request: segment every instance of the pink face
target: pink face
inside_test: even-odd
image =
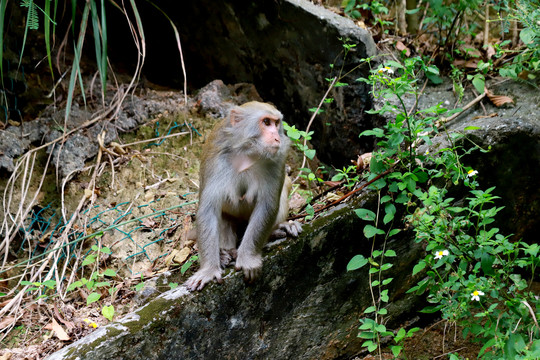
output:
[[[261,138],[262,142],[266,145],[271,152],[274,153],[279,149],[281,142],[280,138],[279,129],[281,125],[280,118],[269,115],[265,115],[259,119],[259,125],[261,132]]]

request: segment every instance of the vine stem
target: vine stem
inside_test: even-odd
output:
[[[324,102],[328,96],[329,93],[334,86],[338,78],[339,77],[335,76],[332,81],[326,92],[322,98],[316,110],[311,117],[306,128],[306,134],[308,133],[311,126],[313,122]],[[305,152],[303,156],[303,160],[302,164],[300,168],[304,168],[306,163],[306,157]],[[293,180],[293,184],[294,183],[299,179],[300,175],[299,173],[296,178]],[[307,138],[304,138],[304,149],[307,145]]]

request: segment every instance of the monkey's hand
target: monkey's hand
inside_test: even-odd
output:
[[[216,268],[212,267],[206,268],[201,268],[193,275],[187,280],[185,284],[189,291],[202,290],[206,284],[214,280],[214,279],[219,283],[223,283],[222,276],[222,271],[220,267]]]
[[[258,254],[249,254],[243,253],[239,251],[235,266],[236,271],[243,270],[244,274],[244,280],[249,283],[251,283],[259,277],[261,273],[262,269],[262,256]]]
[[[271,235],[271,239],[279,239],[284,238],[288,236],[297,237],[302,231],[302,226],[299,222],[290,220],[292,221],[280,223],[277,228]]]

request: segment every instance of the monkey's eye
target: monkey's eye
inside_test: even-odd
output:
[[[271,124],[271,119],[267,118],[263,118],[263,120],[262,121],[265,126],[270,126]]]

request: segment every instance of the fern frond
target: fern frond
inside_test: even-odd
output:
[[[27,23],[27,28],[33,30],[37,30],[39,27],[39,21],[36,4],[35,4],[33,0],[21,0],[21,7],[25,7],[28,8]]]

